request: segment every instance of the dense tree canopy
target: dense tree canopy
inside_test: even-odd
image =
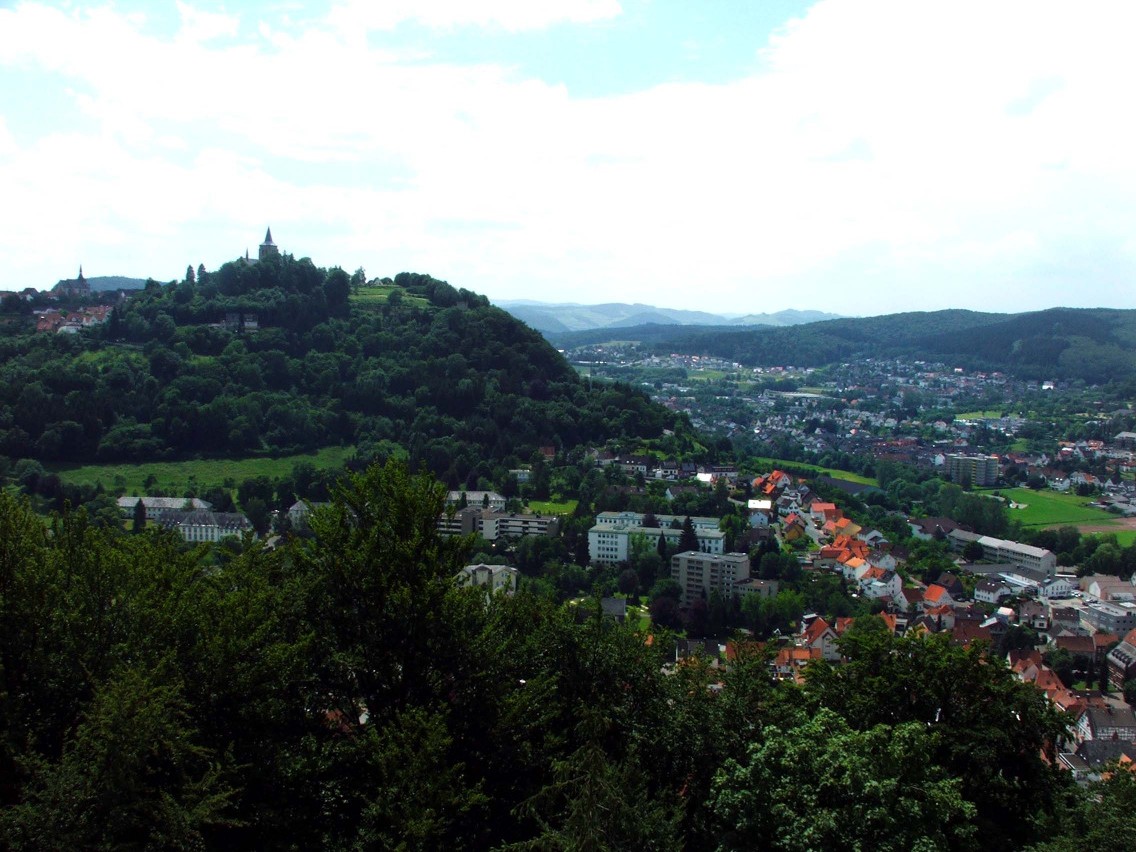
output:
[[[81,335],[16,334],[0,337],[0,453],[13,459],[137,461],[215,455],[300,452],[331,444],[355,445],[362,459],[390,457],[398,446],[452,486],[476,487],[477,478],[504,479],[506,469],[528,461],[541,446],[562,451],[586,442],[659,436],[674,416],[631,387],[586,382],[536,333],[478,295],[421,274],[402,273],[384,290],[385,300],[352,297],[353,279],[338,267],[328,271],[284,254],[251,265],[241,261],[164,286],[152,285],[115,308],[104,328]]]
[[[445,486],[392,462],[349,477],[311,518],[313,534],[270,551],[250,540],[217,556],[155,529],[134,535],[95,528],[83,511],[57,517],[49,530],[25,503],[0,494],[0,845],[13,848],[437,848],[646,849],[969,848],[978,836],[1009,850],[1080,828],[1082,808],[1067,779],[1041,760],[1063,725],[1033,686],[1017,682],[1000,661],[931,637],[896,639],[873,617],[860,618],[842,641],[845,665],[813,664],[802,688],[771,679],[768,650],[742,645],[726,672],[693,660],[663,673],[673,656],[672,635],[662,626],[650,634],[603,617],[597,604],[577,610],[525,592],[491,597],[453,582],[473,542],[439,537],[434,527]]]

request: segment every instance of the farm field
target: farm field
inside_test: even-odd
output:
[[[54,466],[49,469],[67,483],[95,485],[101,482],[106,491],[113,492],[123,488],[126,493],[143,493],[151,487],[146,484],[153,477],[152,488],[176,494],[183,493],[191,482],[199,489],[214,487],[229,487],[246,479],[259,476],[281,478],[291,473],[293,466],[304,461],[318,469],[341,468],[354,452],[354,447],[336,447],[323,448],[317,452],[278,457],[257,456],[240,459],[213,459],[135,464],[113,464],[74,466]]]

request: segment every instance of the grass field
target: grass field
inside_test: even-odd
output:
[[[774,468],[792,468],[809,470],[829,475],[834,478],[865,485],[878,486],[878,481],[874,478],[866,477],[852,472],[800,462],[762,457],[753,459],[762,465]]]
[[[239,484],[244,479],[260,476],[276,479],[290,474],[293,466],[301,462],[308,462],[318,469],[341,468],[354,451],[353,447],[328,447],[313,453],[279,457],[252,457],[234,460],[217,459],[139,464],[116,464],[73,466],[52,466],[51,471],[59,475],[64,482],[94,485],[100,482],[107,491],[114,491],[122,487],[128,493],[145,492],[147,479],[152,476],[156,479],[155,488],[174,493],[183,493],[192,480],[198,489],[225,487],[226,482]]]
[[[1104,510],[1089,505],[1089,498],[1047,490],[1037,491],[1024,488],[994,489],[1008,500],[1025,507],[1010,509],[1010,519],[1018,520],[1025,528],[1044,528],[1062,526],[1072,526],[1080,529],[1082,533],[1115,533],[1121,546],[1129,546],[1136,541],[1136,521],[1118,517]]]
[[[355,306],[365,308],[380,307],[386,303],[391,292],[397,289],[402,289],[394,285],[374,285],[360,288],[349,296],[349,302]],[[428,300],[419,296],[410,295],[403,292],[403,304],[409,304],[425,306],[429,304]]]
[[[528,504],[528,512],[543,515],[570,515],[575,511],[578,501],[574,499],[567,499],[558,501],[540,501],[530,500]]]
[[[1086,524],[1105,524],[1119,519],[1100,508],[1089,506],[1089,498],[1047,490],[1036,491],[1025,488],[996,489],[997,493],[1016,504],[1022,504],[1025,508],[1011,509],[1011,517],[1027,527],[1043,527]]]
[[[961,419],[1000,418],[1004,415],[1002,409],[991,409],[982,411],[971,411],[959,413],[955,415],[957,419]]]

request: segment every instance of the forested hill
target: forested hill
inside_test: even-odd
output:
[[[906,357],[948,361],[959,366],[1002,371],[1028,379],[1080,379],[1090,383],[1136,378],[1136,310],[1054,308],[1044,311],[1009,315],[957,310],[903,313],[865,318],[846,318],[790,327],[737,330],[733,328],[676,329],[657,326],[619,330],[620,339],[641,341],[656,353],[712,354],[752,366],[786,365],[817,366],[854,358]],[[558,345],[576,345],[597,340],[551,336]]]
[[[303,451],[330,444],[357,445],[361,458],[406,453],[452,485],[496,474],[547,446],[563,449],[620,435],[657,436],[675,416],[626,386],[587,384],[541,336],[476,294],[424,275],[405,273],[378,283],[286,255],[251,264],[238,260],[212,272],[190,270],[186,280],[163,286],[152,284],[117,309],[103,328],[73,335],[21,333],[0,339],[0,452],[12,458],[130,460]]]

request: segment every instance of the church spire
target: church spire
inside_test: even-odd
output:
[[[262,260],[270,256],[279,256],[279,250],[272,238],[270,226],[266,232],[265,241],[259,246],[258,258]]]

